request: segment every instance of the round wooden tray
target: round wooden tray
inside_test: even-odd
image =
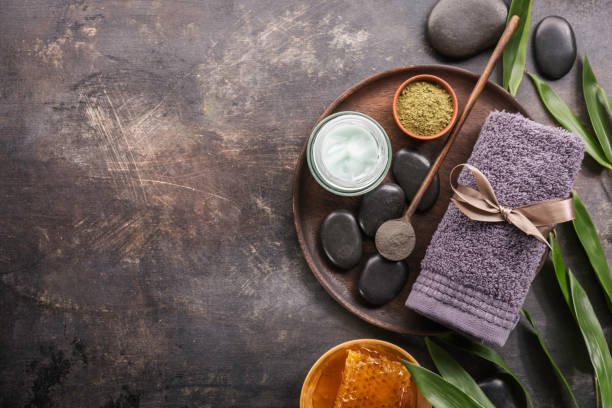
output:
[[[455,165],[467,161],[482,125],[490,112],[494,110],[517,112],[529,117],[518,101],[498,85],[488,82],[439,171],[440,183],[440,194],[434,207],[424,213],[414,215],[412,219],[418,238],[414,251],[406,261],[410,272],[409,281],[400,294],[389,303],[380,307],[373,307],[364,302],[357,292],[357,282],[364,263],[375,250],[373,239],[364,238],[364,255],[360,264],[347,272],[334,267],[327,259],[320,244],[319,234],[322,221],[332,210],[347,209],[357,214],[361,197],[342,197],[334,195],[320,187],[310,174],[305,157],[305,144],[298,160],[294,182],[293,205],[294,221],[300,245],[309,266],[319,282],[333,298],[352,313],[372,324],[395,332],[422,335],[437,334],[448,330],[406,308],[404,304],[420,269],[420,263],[430,240],[448,205],[451,194],[449,183],[449,172]],[[376,119],[387,132],[394,152],[404,147],[417,150],[432,161],[441,149],[447,138],[443,137],[430,141],[419,141],[404,134],[393,121],[392,104],[395,91],[406,79],[418,74],[430,74],[438,76],[447,81],[457,94],[460,109],[463,107],[478,78],[475,74],[459,68],[448,66],[425,65],[401,67],[372,76],[352,87],[332,103],[319,120],[335,112],[349,110],[362,112]],[[385,181],[392,181],[391,171]]]

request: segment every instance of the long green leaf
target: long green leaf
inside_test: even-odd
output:
[[[481,405],[486,408],[496,408],[493,404],[471,376],[447,351],[426,337],[425,340],[429,353],[436,367],[443,378],[457,387],[473,398]]]
[[[585,127],[572,112],[559,96],[553,91],[551,87],[534,74],[530,73],[529,74],[539,94],[542,101],[550,113],[557,121],[560,124],[569,131],[578,135],[584,140],[587,153],[600,164],[605,167],[612,169],[612,162],[607,159],[598,141],[588,131]]]
[[[596,400],[596,408],[599,408],[600,406],[599,398],[600,394],[599,391],[598,380],[596,376],[593,377],[594,383],[594,389]]]
[[[551,246],[551,255],[553,262],[554,269],[558,284],[564,297],[566,302],[570,308],[572,315],[574,315],[574,311],[571,305],[569,282],[567,281],[567,277],[566,268],[561,252],[558,240],[551,231],[549,235],[549,242]]]
[[[512,0],[508,14],[507,23],[514,14],[519,16],[520,20],[517,28],[506,47],[503,53],[503,87],[509,91],[515,97],[523,77],[525,67],[527,44],[528,40],[531,12],[531,0]]]
[[[552,234],[548,237],[552,246],[553,260],[560,257],[560,262],[553,262],[558,282],[563,292],[567,291],[569,295],[566,300],[584,339],[591,362],[595,371],[595,376],[601,397],[601,408],[612,408],[612,358],[602,329],[586,294],[570,270],[566,269],[560,253],[557,239]],[[565,275],[562,281],[558,278]]]
[[[418,388],[432,405],[437,408],[485,408],[464,392],[440,376],[424,368],[404,360],[401,361],[406,367],[412,376]]]
[[[608,122],[612,125],[612,98],[608,95],[606,93],[601,86],[598,85],[598,96],[599,102],[604,106],[608,118]]]
[[[572,302],[575,313],[576,319],[582,333],[588,352],[589,356],[598,379],[601,398],[601,404],[602,408],[612,408],[612,357],[602,329],[586,293],[571,271],[567,270],[569,279]]]
[[[608,128],[612,128],[612,98],[606,94],[602,87],[598,85],[597,88],[597,97],[600,104],[604,107],[605,114],[605,118],[607,121]]]
[[[521,313],[526,319],[529,323],[534,331],[535,334],[542,349],[548,358],[554,369],[566,388],[574,404],[577,408],[580,407],[574,395],[570,386],[562,372],[554,360],[552,356],[548,350],[536,326],[535,322],[530,315],[527,310],[522,308]]]
[[[604,153],[608,160],[612,163],[612,124],[609,123],[605,106],[602,104],[598,95],[599,87],[595,76],[586,55],[585,54],[583,65],[582,77],[583,93],[591,123]],[[603,102],[608,102],[604,100]]]
[[[533,407],[533,403],[531,397],[526,388],[507,364],[497,352],[482,344],[477,343],[455,333],[439,335],[437,339],[449,345],[478,356],[495,364],[507,372],[513,378],[523,391],[531,407]]]
[[[573,195],[574,206],[576,217],[573,221],[574,228],[582,245],[583,246],[599,282],[605,294],[609,310],[612,312],[612,275],[596,227],[591,218],[587,209],[578,195],[574,190]]]

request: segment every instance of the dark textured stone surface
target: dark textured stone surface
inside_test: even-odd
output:
[[[328,215],[324,220],[321,226],[321,244],[329,260],[338,267],[344,269],[350,269],[358,264],[363,254],[361,232],[355,218],[352,213],[346,210],[336,210]]]
[[[394,178],[404,191],[406,195],[407,202],[410,203],[428,172],[431,164],[429,160],[418,152],[404,148],[396,152],[393,159],[392,170]],[[440,185],[439,176],[437,173],[424,195],[416,210],[421,211],[425,211],[432,207],[435,203],[439,194]]]
[[[511,376],[504,374],[497,374],[497,375],[483,380],[477,383],[496,408],[527,408],[527,401],[521,389],[514,381]]]
[[[401,290],[406,283],[408,278],[408,266],[402,261],[396,262],[388,261],[378,254],[375,254],[370,257],[364,266],[360,276],[358,288],[360,295],[369,303],[373,305],[382,305],[393,299]]]
[[[365,234],[371,237],[375,235],[378,228],[382,223],[390,219],[399,218],[402,214],[405,204],[405,194],[401,187],[394,183],[387,182],[382,184],[374,190],[364,196],[361,202],[358,216],[359,224]]]
[[[550,79],[559,79],[569,72],[573,65],[575,60],[577,51],[574,31],[568,21],[562,17],[556,16],[550,16],[541,20],[537,26],[534,33],[534,54],[538,69],[541,74]]]
[[[476,54],[494,45],[504,29],[507,15],[507,7],[503,0],[439,0],[430,12],[427,23],[427,37],[432,47],[442,55],[453,58],[465,58]]]
[[[427,368],[435,369],[421,338],[397,335],[367,324],[343,309],[321,288],[300,253],[291,212],[292,178],[296,159],[317,118],[337,96],[367,76],[402,65],[448,63],[427,46],[424,24],[435,1],[411,2],[329,0],[325,3],[261,0],[228,1],[2,0],[0,10],[0,207],[3,215],[0,240],[0,407],[80,407],[127,406],[275,408],[297,406],[303,378],[319,356],[337,343],[356,338],[379,338],[402,346]],[[570,381],[581,407],[594,407],[592,370],[579,335],[548,265],[533,284],[525,306],[535,320],[550,351]],[[533,2],[532,23],[555,13],[571,21],[582,53],[586,50],[601,86],[610,92],[612,80],[608,29],[612,10],[599,2]],[[563,401],[562,387],[529,329],[520,323],[504,347],[498,350],[528,388],[537,407],[573,406]],[[594,219],[610,264],[612,260],[612,174],[587,157],[575,186]],[[612,321],[598,283],[570,224],[558,229],[565,258],[590,297],[608,339],[612,342]],[[577,66],[553,86],[584,123],[588,123]],[[517,96],[536,121],[554,124],[526,77]],[[482,379],[492,370],[481,360],[464,354],[455,356]],[[479,74],[490,54],[485,52],[456,65]],[[529,52],[526,71],[537,69]],[[499,69],[491,79],[500,83]]]

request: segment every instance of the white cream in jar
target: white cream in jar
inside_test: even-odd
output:
[[[389,168],[391,159],[391,148],[389,140],[382,126],[369,116],[356,112],[347,111],[334,114],[329,116],[319,123],[311,135],[307,148],[307,160],[313,177],[326,189],[336,194],[343,195],[360,195],[372,190],[383,180]]]

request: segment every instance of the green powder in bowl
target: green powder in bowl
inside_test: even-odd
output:
[[[451,96],[447,90],[441,86],[427,81],[416,81],[408,84],[401,92],[397,100],[396,111],[399,122],[403,125],[405,129],[414,134],[424,136],[428,136],[436,134],[442,131],[448,124],[451,120],[453,113],[453,105]]]

